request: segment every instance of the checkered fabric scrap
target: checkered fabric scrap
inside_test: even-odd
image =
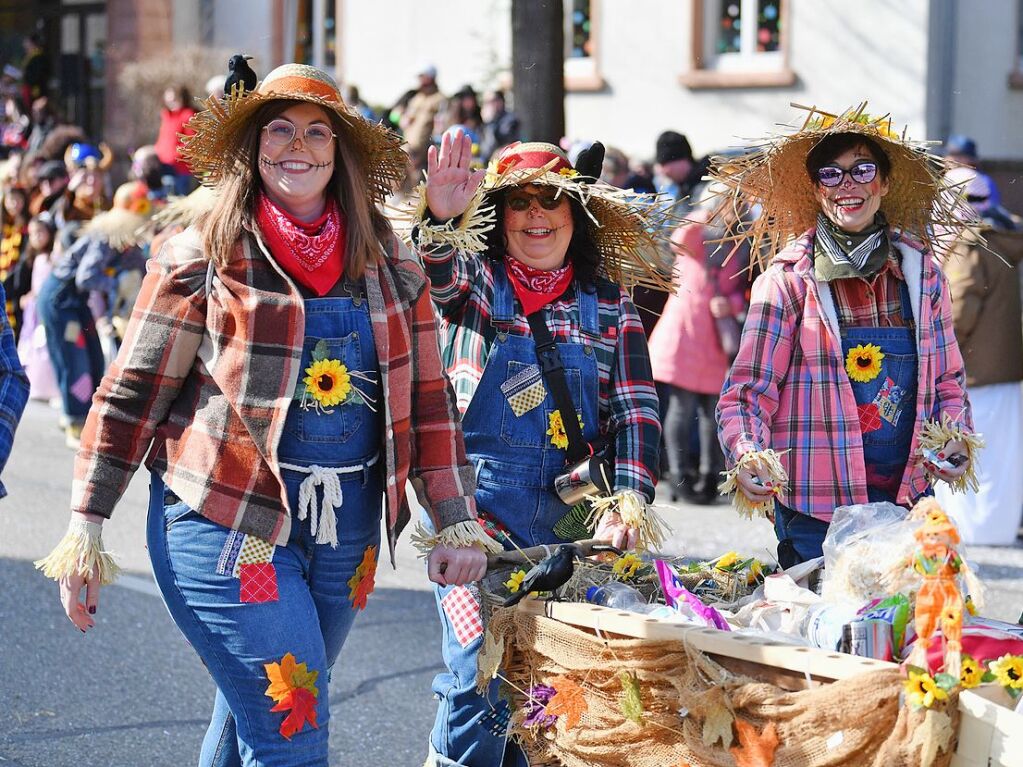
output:
[[[463,648],[467,646],[482,635],[484,629],[481,618],[479,602],[470,590],[464,586],[456,586],[441,600],[441,604],[454,631],[456,639]]]

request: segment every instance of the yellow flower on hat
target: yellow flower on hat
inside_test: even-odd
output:
[[[331,407],[344,401],[351,391],[351,381],[346,366],[336,359],[325,359],[316,361],[306,369],[306,376],[303,380],[306,386],[306,390],[322,407]]]
[[[579,175],[578,171],[572,168],[563,168],[558,171],[559,175],[570,178],[575,177]]]
[[[941,688],[929,674],[923,671],[916,671],[910,670],[908,679],[904,683],[904,689],[908,701],[915,706],[929,708],[934,702],[947,699],[948,695],[946,691]]]
[[[881,370],[881,362],[885,356],[878,345],[870,344],[861,344],[850,349],[846,358],[846,370],[850,378],[854,381],[865,383],[872,381],[878,376]]]

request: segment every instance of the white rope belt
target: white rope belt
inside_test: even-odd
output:
[[[315,542],[319,544],[328,543],[334,548],[338,546],[336,512],[342,505],[344,499],[339,476],[361,472],[378,462],[379,453],[361,465],[344,467],[302,466],[284,463],[280,464],[280,468],[307,474],[299,487],[298,520],[310,519],[311,532],[315,537]],[[318,506],[316,489],[319,485],[323,487],[323,503]]]

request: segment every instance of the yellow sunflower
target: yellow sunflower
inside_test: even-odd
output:
[[[634,577],[636,573],[643,563],[639,557],[632,553],[626,553],[616,559],[612,566],[612,572],[622,580],[628,580]]]
[[[733,551],[729,551],[718,559],[715,563],[715,568],[719,570],[725,570],[734,565],[739,561],[739,556],[737,552]]]
[[[879,346],[872,344],[861,345],[850,348],[846,358],[846,369],[849,376],[852,380],[863,383],[870,382],[878,376],[881,370],[881,361],[885,357]]]
[[[321,406],[330,407],[337,405],[344,401],[351,391],[351,382],[346,366],[336,359],[326,359],[313,362],[305,371],[307,377],[302,380],[306,386],[306,390]]]
[[[984,670],[976,660],[967,654],[963,654],[961,660],[960,682],[963,687],[967,689],[977,687],[982,681]]]
[[[568,439],[563,420],[559,410],[555,410],[549,414],[549,427],[546,433],[551,438],[550,441],[552,445],[560,449],[566,449],[568,446]],[[580,428],[584,427],[581,417],[578,417]]]
[[[990,669],[995,675],[999,684],[1011,690],[1023,690],[1023,655],[1010,655],[1006,654],[990,664]]]
[[[933,678],[927,672],[910,670],[908,679],[904,683],[904,688],[907,698],[911,704],[929,708],[934,702],[947,699],[947,692],[939,687]]]
[[[522,583],[525,577],[526,573],[524,569],[518,569],[511,574],[508,581],[504,581],[504,585],[508,588],[511,593],[516,593],[521,589]]]

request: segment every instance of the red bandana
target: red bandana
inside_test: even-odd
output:
[[[574,271],[572,263],[568,262],[558,269],[546,271],[533,268],[509,256],[504,259],[513,278],[511,282],[515,293],[523,307],[524,313],[528,315],[551,303],[565,291],[573,279]]]
[[[320,297],[326,295],[340,279],[343,271],[346,237],[345,220],[334,200],[329,201],[322,215],[313,222],[306,223],[295,218],[275,204],[265,195],[259,195],[257,201],[257,222],[271,252],[278,264],[288,275]]]

